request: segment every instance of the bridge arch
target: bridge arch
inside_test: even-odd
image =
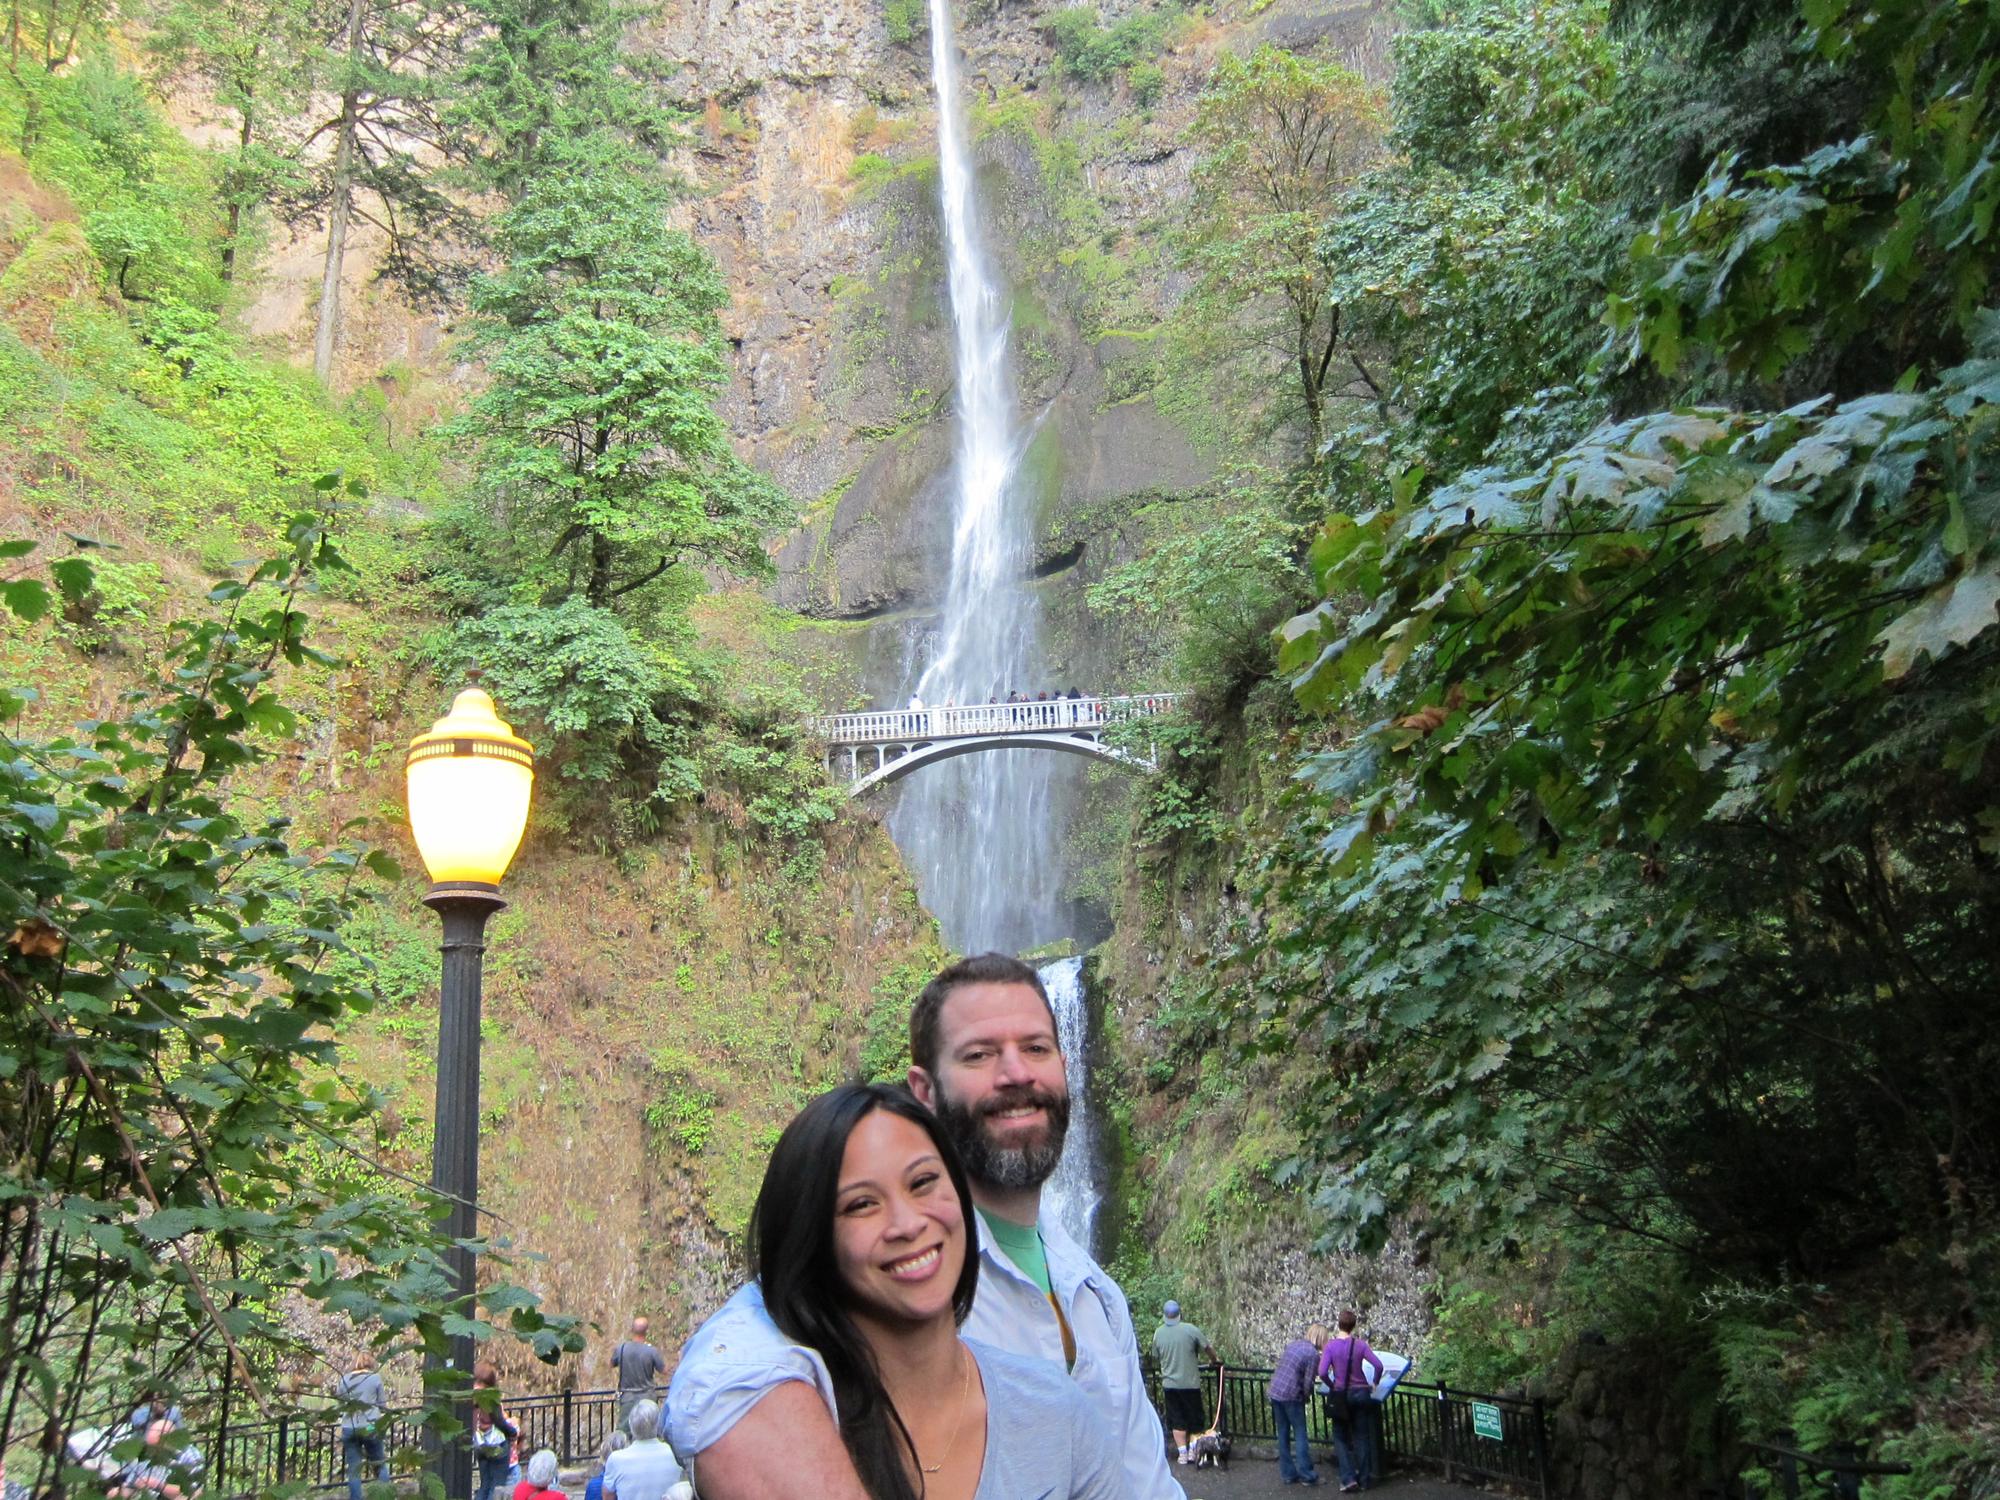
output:
[[[1146,771],[1156,769],[1155,763],[1108,744],[1091,734],[1026,732],[1003,736],[986,736],[916,742],[894,756],[885,756],[881,765],[862,774],[850,784],[849,796],[857,799],[877,787],[895,782],[928,765],[968,754],[1016,749],[1039,749],[1079,755],[1114,763],[1131,770]]]
[[[939,761],[990,750],[1031,749],[1086,756],[1140,772],[1158,769],[1150,744],[1144,754],[1105,739],[1110,726],[1158,716],[1173,709],[1176,695],[1148,695],[873,711],[814,719],[811,728],[825,743],[828,774],[847,782],[850,796],[857,798]]]

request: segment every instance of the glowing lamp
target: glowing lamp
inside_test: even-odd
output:
[[[434,883],[497,889],[524,835],[533,781],[533,748],[499,717],[490,696],[476,686],[460,691],[447,714],[411,742],[406,763],[408,812],[416,845]]]

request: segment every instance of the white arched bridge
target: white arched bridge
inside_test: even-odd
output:
[[[811,720],[811,730],[825,741],[828,773],[849,783],[849,796],[858,798],[878,786],[901,779],[924,766],[961,755],[999,749],[1041,749],[1095,757],[1138,772],[1157,769],[1157,756],[1149,739],[1142,755],[1124,735],[1114,744],[1105,735],[1113,726],[1156,717],[1174,708],[1178,694],[1149,694],[1106,697],[1075,697],[995,704],[895,709],[827,716]]]

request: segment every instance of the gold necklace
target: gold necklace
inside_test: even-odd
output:
[[[919,1454],[918,1461],[921,1472],[927,1475],[936,1475],[949,1459],[962,1426],[964,1412],[968,1396],[971,1367],[965,1347],[961,1341],[959,1346],[964,1373],[962,1381],[961,1395],[951,1435],[943,1454],[936,1465],[924,1465]]]

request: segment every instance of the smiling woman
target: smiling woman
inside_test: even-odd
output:
[[[873,1500],[994,1500],[1023,1493],[1106,1498],[1120,1493],[1112,1446],[1064,1370],[960,1338],[958,1328],[971,1308],[979,1261],[969,1248],[969,1186],[956,1152],[930,1111],[900,1086],[855,1084],[838,1088],[810,1103],[775,1146],[750,1226],[750,1257],[769,1314],[783,1332],[816,1355],[827,1377],[820,1382],[862,1483]],[[994,1426],[994,1413],[1005,1413],[1005,1431]]]

